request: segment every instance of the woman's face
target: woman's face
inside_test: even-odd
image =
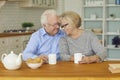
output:
[[[71,24],[73,23],[69,23],[71,22],[67,20],[62,20],[61,22],[61,26],[63,30],[64,30],[67,35],[71,35],[75,27]]]

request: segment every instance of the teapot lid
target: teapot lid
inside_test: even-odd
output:
[[[11,50],[10,54],[7,54],[9,55],[7,56],[12,58],[13,56],[16,57],[18,56],[12,51]]]
[[[14,52],[12,51],[9,53],[14,54]]]

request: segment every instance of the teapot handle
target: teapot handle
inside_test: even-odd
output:
[[[16,62],[17,65],[21,65],[22,61],[21,57],[22,55],[22,54],[21,52],[18,56],[18,58]]]
[[[2,53],[1,59],[2,63],[4,63],[3,59],[5,59],[3,58],[7,56],[8,55],[4,53],[3,55]]]

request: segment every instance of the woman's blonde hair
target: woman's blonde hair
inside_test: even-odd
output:
[[[79,15],[80,14],[75,13],[77,12],[69,11],[67,11],[65,12],[60,15],[60,19],[62,20],[63,19],[68,20],[74,25],[78,28],[81,26],[81,19]]]

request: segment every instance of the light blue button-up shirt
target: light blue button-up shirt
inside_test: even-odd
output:
[[[59,32],[54,36],[52,36],[48,35],[44,29],[45,28],[42,28],[40,29],[31,35],[31,37],[24,51],[23,52],[23,60],[27,60],[29,58],[34,58],[43,54],[46,55],[51,54],[49,53],[53,53],[57,54],[57,59],[60,60],[59,49],[58,42],[59,44],[59,39],[63,36],[65,35],[63,31],[59,30]]]

